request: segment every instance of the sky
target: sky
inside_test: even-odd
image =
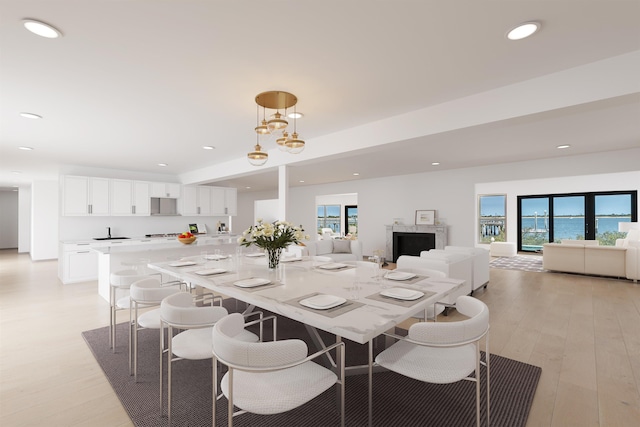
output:
[[[596,206],[596,215],[625,214],[629,215],[631,211],[631,200],[630,195],[608,195],[596,196],[595,200]],[[558,216],[567,215],[584,215],[585,211],[584,204],[584,197],[580,196],[568,196],[566,197],[558,197],[554,198],[554,215]],[[526,216],[532,215],[536,212],[543,217],[545,210],[549,211],[548,199],[544,196],[543,198],[525,199],[522,200],[522,214]]]

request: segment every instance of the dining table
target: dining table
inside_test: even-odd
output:
[[[263,252],[258,251],[243,253],[239,250],[234,253],[208,253],[148,264],[148,268],[188,283],[192,288],[208,290],[220,295],[245,302],[249,311],[257,307],[302,323],[308,330],[316,346],[320,348],[326,347],[317,331],[321,330],[334,335],[337,343],[345,339],[361,344],[368,344],[368,366],[346,366],[346,375],[369,372],[369,419],[371,423],[372,412],[373,343],[375,339],[464,286],[465,280],[428,276],[409,272],[381,269],[376,263],[364,261],[342,263],[297,256],[283,257],[277,268],[269,269]],[[329,360],[330,365],[336,369],[339,361]]]

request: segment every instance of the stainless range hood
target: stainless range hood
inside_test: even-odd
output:
[[[151,215],[156,216],[179,216],[177,209],[177,199],[171,198],[151,198]]]

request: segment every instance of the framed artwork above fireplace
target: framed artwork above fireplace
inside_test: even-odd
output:
[[[417,210],[415,218],[415,225],[435,225],[435,210]]]

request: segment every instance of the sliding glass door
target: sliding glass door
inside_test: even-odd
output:
[[[618,232],[618,222],[637,222],[637,191],[622,191],[616,192],[582,193],[526,196],[518,196],[518,251],[540,251],[544,243],[551,242],[559,242],[563,240],[598,240],[600,245],[615,245],[615,239],[624,237],[624,233]]]

